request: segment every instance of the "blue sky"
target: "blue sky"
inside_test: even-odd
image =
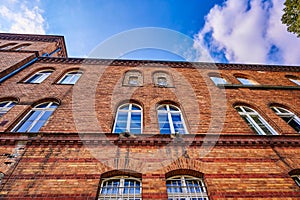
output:
[[[170,31],[170,38],[177,32],[182,35],[183,40],[188,38],[191,51],[183,53],[171,52],[167,49],[147,48],[141,44],[142,49],[136,49],[123,55],[117,55],[122,58],[139,59],[206,61],[241,63],[276,64],[295,65],[300,65],[300,39],[293,34],[287,32],[285,25],[281,24],[280,18],[282,14],[284,0],[215,0],[211,1],[193,0],[186,1],[181,0],[52,0],[2,0],[0,6],[0,32],[48,34],[65,36],[69,57],[88,57],[97,46],[119,34],[123,34],[134,29],[141,29],[149,27],[162,28]],[[131,44],[140,37],[144,37],[143,40],[147,40],[147,35],[134,36],[127,40],[127,44]],[[112,43],[115,50],[120,46],[116,43]],[[162,43],[164,42],[159,35],[155,37]],[[182,43],[181,38],[176,45]],[[152,35],[148,39],[153,39]],[[210,58],[206,55],[207,51]]]

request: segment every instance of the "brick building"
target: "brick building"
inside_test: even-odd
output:
[[[0,174],[1,180],[0,199],[175,199],[207,200],[222,199],[300,199],[300,68],[296,66],[197,63],[162,61],[113,60],[101,59],[68,58],[63,36],[0,34]]]

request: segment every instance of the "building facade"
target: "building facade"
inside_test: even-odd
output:
[[[121,60],[68,58],[63,36],[0,34],[0,176],[1,180],[0,191],[0,199],[162,199],[178,200],[253,199],[300,199],[300,66],[291,66],[199,63],[139,60]]]

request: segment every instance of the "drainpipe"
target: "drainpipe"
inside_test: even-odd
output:
[[[0,84],[2,83],[9,78],[13,76],[22,70],[31,65],[38,60],[38,57],[35,57],[35,58],[26,63],[17,69],[13,71],[5,76],[1,78],[0,79]],[[43,57],[50,57],[54,54],[60,51],[61,49],[62,48],[57,48],[57,49],[50,53],[51,54],[45,53],[41,56]]]
[[[13,76],[19,72],[32,64],[38,60],[38,57],[35,57],[35,58],[31,60],[15,70],[5,76],[1,78],[0,79],[0,84],[2,83],[9,78]]]

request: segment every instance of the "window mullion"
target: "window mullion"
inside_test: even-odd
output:
[[[257,130],[260,135],[266,135],[266,134],[259,126],[254,120],[251,115],[247,113],[246,116],[250,121],[250,122],[255,129]],[[255,116],[257,116],[256,114]]]
[[[36,118],[35,120],[34,118],[34,120],[26,131],[26,132],[31,130],[34,126],[40,119],[44,114],[45,112],[43,109],[42,111]],[[32,112],[36,112],[38,110],[35,110]]]

